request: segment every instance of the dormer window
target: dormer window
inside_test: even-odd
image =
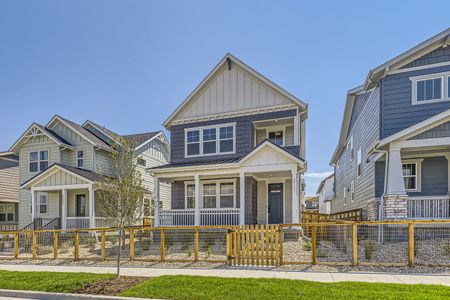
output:
[[[433,103],[450,100],[450,93],[449,89],[450,79],[449,81],[450,72],[446,72],[444,73],[432,74],[421,76],[411,77],[410,79],[412,82],[412,104],[415,105]]]
[[[235,153],[235,124],[227,124],[225,125],[218,125],[203,127],[201,128],[185,129],[185,157],[200,156],[204,156],[226,154]]]

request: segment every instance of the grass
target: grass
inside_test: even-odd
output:
[[[0,271],[0,289],[27,290],[53,292],[72,292],[81,288],[90,283],[97,282],[104,279],[113,277],[115,275],[103,274],[79,273],[71,273],[37,272],[26,272],[4,271]]]
[[[353,299],[450,299],[450,288],[437,285],[412,285],[346,282],[336,283],[325,283],[280,279],[245,279],[189,276],[161,276],[147,281],[131,288],[121,294],[123,296],[147,298],[165,298],[181,300],[199,299],[237,299],[241,300],[254,299],[342,299],[348,300]]]

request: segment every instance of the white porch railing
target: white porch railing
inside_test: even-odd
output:
[[[407,201],[407,215],[408,219],[450,219],[450,200],[449,196],[429,196],[427,197],[409,197]]]
[[[201,226],[211,226],[234,225],[239,225],[239,215],[240,209],[201,209],[200,214]]]
[[[97,228],[110,227],[108,223],[107,222],[106,218],[102,217],[95,217],[95,222],[94,227]]]
[[[90,218],[88,217],[66,217],[66,229],[75,229],[90,228]]]
[[[193,209],[184,210],[186,209],[173,209],[169,210],[161,210],[160,213],[160,226],[193,226],[194,224],[195,212]]]

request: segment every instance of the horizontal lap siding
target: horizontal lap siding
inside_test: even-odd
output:
[[[19,162],[0,158],[0,201],[14,201],[18,202],[19,198]]]

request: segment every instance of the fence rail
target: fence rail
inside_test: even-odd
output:
[[[390,266],[422,265],[450,267],[450,220],[424,221],[359,222],[345,221],[273,225],[222,226],[136,227],[126,229],[123,241],[122,256],[124,260],[173,262],[195,262],[199,261],[218,262],[239,265],[266,265],[305,264]],[[58,230],[39,230],[0,232],[0,259],[48,259],[103,260],[115,259],[118,249],[119,234],[116,228],[97,228],[92,229]]]
[[[437,196],[435,197],[409,197],[407,200],[407,215],[408,219],[450,219],[450,198],[447,196]]]

